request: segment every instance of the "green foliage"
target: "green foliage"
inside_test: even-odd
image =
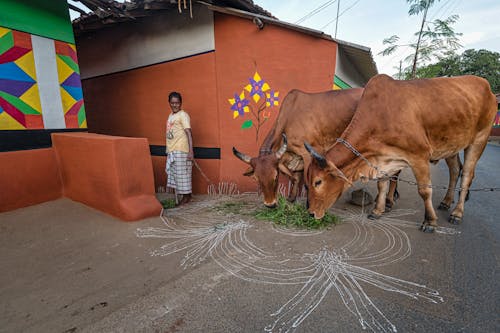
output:
[[[442,58],[445,54],[455,51],[461,47],[459,37],[463,34],[455,32],[452,26],[458,21],[459,15],[452,15],[443,20],[437,19],[431,22],[426,20],[429,8],[438,0],[406,0],[409,5],[408,15],[416,15],[423,13],[421,25],[420,29],[414,34],[416,38],[416,42],[408,44],[399,44],[399,38],[396,34],[383,40],[383,44],[387,47],[378,54],[385,56],[389,55],[395,52],[398,48],[403,46],[412,48],[412,52],[405,56],[402,61],[405,65],[404,72],[410,72],[410,78],[416,77],[416,72],[419,64],[427,63],[436,58]],[[399,79],[403,76],[400,68]]]
[[[175,199],[162,199],[164,200],[160,200],[160,202],[164,209],[168,209],[176,207],[175,206]]]
[[[496,93],[500,93],[500,53],[482,49],[480,50],[468,49],[460,55],[453,53],[448,53],[446,57],[440,58],[438,62],[419,68],[416,73],[416,77],[423,78],[428,78],[444,76],[473,75],[482,77],[489,81],[492,91]],[[407,80],[411,77],[411,73],[406,71],[405,75]]]
[[[278,200],[278,206],[274,209],[265,208],[257,210],[253,215],[258,219],[271,221],[276,224],[291,227],[306,229],[320,229],[332,224],[336,224],[340,223],[340,219],[338,217],[327,212],[323,218],[319,220],[317,220],[310,216],[304,205],[288,203],[285,198],[280,196]]]
[[[236,201],[232,202],[231,201],[229,202],[225,202],[219,205],[213,207],[213,209],[219,212],[226,214],[250,215],[254,212],[250,212],[251,208],[248,203],[240,201]]]

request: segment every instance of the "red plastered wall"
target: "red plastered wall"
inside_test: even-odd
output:
[[[273,123],[279,111],[279,106],[271,109],[271,117],[261,128],[257,143],[254,128],[241,129],[242,121],[252,118],[248,112],[244,117],[234,119],[228,99],[233,97],[235,93],[239,94],[256,71],[262,78],[272,89],[279,92],[279,105],[289,91],[296,88],[309,92],[316,92],[330,90],[333,82],[337,47],[336,43],[289,29],[267,24],[260,31],[252,20],[216,13],[215,20],[216,58],[218,107],[220,111],[221,158],[220,179],[237,182],[241,191],[256,190],[256,183],[251,179],[241,175],[247,169],[247,165],[235,158],[232,153],[232,145],[251,156],[256,156],[260,145]]]
[[[7,211],[40,203],[57,199],[62,197],[62,183],[59,173],[59,169],[53,148],[44,149],[30,150],[0,153],[0,212]]]

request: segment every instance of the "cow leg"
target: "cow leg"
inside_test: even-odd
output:
[[[451,205],[453,202],[455,191],[456,185],[458,181],[462,169],[462,165],[460,161],[459,154],[455,155],[445,159],[447,165],[449,170],[449,183],[447,192],[444,198],[439,205],[438,209],[442,210],[446,210],[450,209]]]
[[[461,222],[463,216],[464,206],[467,197],[469,192],[469,188],[471,184],[474,177],[475,168],[478,161],[486,145],[487,139],[487,134],[484,140],[476,140],[476,143],[472,144],[472,145],[465,149],[464,156],[464,163],[462,173],[461,185],[461,189],[458,202],[451,214],[449,218],[449,222],[453,224],[457,224]]]
[[[368,218],[373,220],[375,219],[379,219],[385,211],[385,207],[386,201],[387,190],[389,186],[389,180],[379,180],[377,183],[378,194],[377,195],[375,205],[372,211],[368,216]]]
[[[411,163],[413,172],[415,176],[418,188],[418,192],[424,202],[425,210],[424,220],[422,224],[420,229],[425,232],[434,232],[437,227],[437,216],[433,207],[432,202],[432,193],[430,172],[430,168],[429,164],[426,159],[424,162],[420,162],[416,164]]]
[[[289,202],[295,202],[298,194],[299,189],[302,187],[303,183],[303,173],[301,172],[294,172],[293,174],[293,178],[291,178],[292,183],[291,186],[291,190],[288,199]]]
[[[395,202],[399,197],[399,193],[397,190],[398,179],[401,171],[398,171],[394,176],[394,177],[390,179],[389,186],[389,191],[388,191],[386,200],[385,205],[385,211],[387,212],[391,211],[393,206],[394,206]]]

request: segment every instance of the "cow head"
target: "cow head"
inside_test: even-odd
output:
[[[250,165],[249,169],[243,175],[254,178],[258,183],[263,193],[264,201],[264,205],[270,208],[276,207],[277,201],[278,180],[279,170],[291,177],[292,175],[288,168],[281,163],[279,163],[287,148],[287,142],[286,135],[282,133],[283,137],[283,143],[279,150],[274,153],[265,154],[261,154],[257,157],[252,158],[240,152],[235,148],[233,146],[233,154],[244,162]]]
[[[313,158],[309,167],[307,170],[306,181],[308,189],[308,212],[317,219],[321,219],[329,207],[334,204],[346,188],[352,184],[346,177],[341,170],[336,167],[333,163],[318,153],[307,143],[304,143],[305,147]]]

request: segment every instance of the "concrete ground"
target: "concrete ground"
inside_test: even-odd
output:
[[[401,198],[394,210],[377,222],[367,221],[360,207],[347,204],[350,192],[342,197],[332,211],[343,218],[341,224],[320,232],[304,232],[280,229],[268,222],[257,220],[247,213],[261,205],[256,195],[249,194],[231,197],[196,196],[194,202],[182,208],[167,210],[163,218],[155,217],[128,224],[67,198],[0,214],[0,300],[0,332],[258,332],[269,331],[326,332],[357,332],[363,329],[376,332],[499,332],[498,243],[500,228],[493,223],[499,192],[475,192],[467,209],[463,224],[454,227],[446,222],[448,212],[438,211],[440,228],[436,234],[424,234],[417,229],[423,217],[421,200],[411,185],[400,183]],[[447,170],[441,163],[433,168],[434,184],[447,184]],[[500,156],[500,146],[489,145],[485,154]],[[445,192],[436,189],[433,201],[436,208]],[[478,169],[478,184],[485,185],[480,179],[490,179]],[[411,174],[406,169],[401,177],[411,179]],[[366,188],[374,194],[375,185],[370,183]]]

